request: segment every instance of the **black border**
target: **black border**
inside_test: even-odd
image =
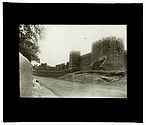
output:
[[[143,122],[143,3],[131,4],[92,4],[86,3],[78,4],[80,3],[63,4],[59,3],[55,4],[45,3],[43,4],[39,3],[35,4],[29,3],[9,3],[3,2],[3,17],[4,49],[4,63],[4,72],[3,95],[3,122],[30,122],[35,121],[44,122],[42,121],[51,122],[73,122],[124,122]],[[39,99],[23,98],[19,98],[19,65],[18,32],[18,28],[19,24],[26,24],[31,24],[78,24],[82,25],[103,24],[127,24],[127,48],[128,64],[127,68],[128,74],[128,99],[80,99],[79,98],[73,99],[60,98],[56,99]]]

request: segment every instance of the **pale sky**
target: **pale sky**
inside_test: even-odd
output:
[[[124,42],[125,48],[127,51],[127,47],[125,43],[126,43],[127,39],[126,25],[44,25],[46,29],[46,37],[39,41],[40,50],[41,52],[39,56],[40,56],[41,63],[46,63],[51,66],[55,66],[57,64],[64,63],[68,61],[69,61],[69,55],[70,51],[75,50],[80,51],[81,53],[81,55],[91,52],[91,47],[92,43],[102,38],[103,37],[110,36],[114,36],[122,38]]]

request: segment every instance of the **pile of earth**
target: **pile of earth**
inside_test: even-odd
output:
[[[96,73],[83,73],[75,72],[73,73],[69,73],[64,76],[60,77],[59,78],[59,79],[63,79],[64,80],[76,82],[83,83],[88,83],[103,84],[126,84],[127,82],[127,77],[126,73],[123,77],[123,75],[119,76],[120,75],[116,76],[109,76],[103,75]]]

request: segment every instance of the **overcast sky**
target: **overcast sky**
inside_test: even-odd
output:
[[[126,39],[127,39],[126,32],[126,25],[44,25],[46,28],[46,37],[39,41],[39,44],[41,52],[39,56],[40,56],[41,63],[46,63],[51,66],[55,66],[57,64],[64,63],[68,61],[69,59],[69,55],[70,51],[75,50],[77,50],[81,52],[81,55],[91,52],[91,46],[93,42],[107,36],[114,36],[122,38],[124,42],[125,48],[126,49],[127,48],[125,43],[127,42]]]

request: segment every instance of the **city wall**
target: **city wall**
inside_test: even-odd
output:
[[[33,70],[33,75],[37,76],[46,77],[54,77],[54,78],[62,76],[68,73],[69,71],[69,69],[65,69],[67,70],[58,71],[54,71],[40,70]]]
[[[57,77],[62,76],[69,72],[73,72],[81,70],[81,71],[100,70],[123,70],[123,71],[127,70],[127,53],[124,49],[124,46],[122,42],[121,41],[114,38],[110,39],[106,38],[108,39],[96,41],[92,44],[91,51],[91,53],[83,54],[85,55],[80,55],[80,51],[71,51],[69,57],[69,63],[66,64],[64,63],[57,65],[54,67],[47,66],[47,64],[44,65],[36,68],[38,68],[37,72],[35,69],[33,72],[34,75],[42,76],[47,77]]]
[[[80,56],[80,70],[90,70],[91,60],[91,53],[90,53]]]
[[[126,69],[127,63],[127,56],[126,56],[127,54],[124,49],[124,47],[122,43],[115,41],[104,41],[106,42],[101,42],[101,43],[96,42],[92,44],[91,55],[91,64],[96,61],[100,59],[102,57],[106,57],[106,61],[105,62],[102,66],[106,70],[119,70]]]
[[[92,44],[91,53],[86,54],[79,57],[79,55],[77,56],[76,51],[72,51],[70,55],[70,60],[69,62],[70,68],[74,68],[74,65],[72,64],[78,64],[78,65],[75,66],[80,68],[78,69],[81,70],[91,70],[92,65],[99,65],[97,66],[99,67],[94,69],[97,70],[101,68],[105,70],[126,70],[127,68],[127,54],[125,50],[124,51],[124,46],[122,42],[117,40],[113,38],[113,39],[108,40],[107,38],[105,41],[96,41]],[[76,61],[77,57],[78,58],[79,58],[79,64],[77,63]],[[76,57],[75,61],[74,59],[73,56],[74,57]]]

